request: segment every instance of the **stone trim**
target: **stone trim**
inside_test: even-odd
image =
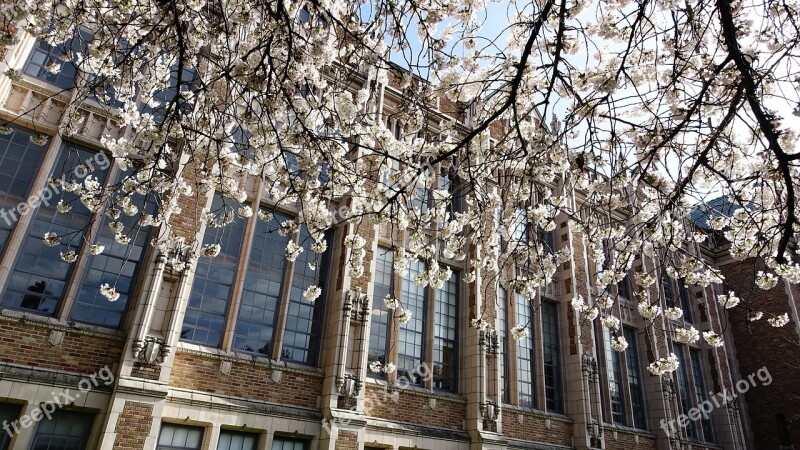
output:
[[[213,394],[177,388],[169,388],[166,398],[168,403],[194,406],[204,408],[263,415],[273,417],[279,417],[318,422],[323,418],[319,410],[310,409],[254,400],[247,400],[223,395]]]
[[[370,430],[407,435],[418,437],[420,436],[462,442],[470,442],[470,438],[467,432],[430,427],[401,422],[389,422],[378,419],[368,418],[366,428]]]

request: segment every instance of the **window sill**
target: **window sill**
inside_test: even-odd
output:
[[[0,320],[12,321],[25,324],[29,324],[58,331],[71,332],[87,335],[123,340],[125,336],[121,330],[64,320],[53,317],[12,309],[0,309]]]
[[[287,361],[279,361],[251,354],[224,351],[220,349],[187,342],[180,341],[177,346],[178,350],[185,353],[194,354],[203,357],[212,357],[237,363],[247,364],[258,367],[268,368],[277,370],[322,376],[322,369],[320,368]]]

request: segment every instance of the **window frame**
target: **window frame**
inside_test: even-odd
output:
[[[254,439],[252,450],[258,450],[259,441],[261,437],[261,433],[233,430],[234,429],[221,428],[219,433],[215,449],[220,450],[220,444],[223,438],[223,435],[228,435],[232,437],[239,436],[246,437],[250,437]],[[230,450],[230,447],[227,448]]]
[[[594,325],[596,338],[595,343],[597,354],[603,356],[598,359],[598,366],[601,383],[600,393],[601,397],[602,418],[606,423],[641,430],[649,430],[647,408],[643,407],[640,411],[634,409],[632,384],[631,380],[633,369],[629,366],[630,358],[635,358],[638,380],[638,388],[643,406],[646,405],[647,399],[646,387],[644,383],[641,356],[637,350],[640,349],[639,328],[634,324],[623,322],[619,330],[614,333],[597,321]],[[617,421],[613,409],[608,378],[609,364],[609,355],[615,358],[619,366],[619,381],[622,400],[621,399],[622,412],[616,415],[622,414],[623,421]],[[618,352],[610,347],[610,337],[617,336],[631,337],[631,333],[635,339],[629,342],[629,347],[622,352]],[[643,422],[640,427],[639,418]]]
[[[255,230],[260,220],[258,212],[263,211],[276,215],[281,215],[281,219],[292,220],[296,215],[289,211],[278,209],[266,202],[260,202],[260,198],[250,199],[246,203],[252,207],[255,213],[247,219],[236,216],[243,223],[242,239],[237,252],[238,261],[233,270],[233,280],[227,297],[219,345],[209,345],[204,342],[181,338],[181,344],[223,350],[247,355],[264,357],[274,360],[283,360],[301,365],[315,367],[319,363],[320,349],[318,343],[323,331],[323,321],[330,274],[331,245],[322,255],[314,254],[317,262],[317,285],[322,287],[322,295],[314,301],[312,314],[310,318],[312,330],[309,335],[306,360],[297,360],[285,355],[286,346],[287,322],[291,305],[294,301],[292,291],[296,288],[293,284],[303,256],[312,254],[309,248],[305,248],[306,244],[310,245],[311,241],[301,242],[302,228],[287,237],[305,249],[295,262],[286,260],[282,248],[277,249],[281,256],[281,270],[279,295],[276,310],[272,318],[272,335],[269,352],[265,353],[236,348],[235,342],[243,298],[245,294],[245,283],[255,240]],[[229,199],[223,199],[225,208],[232,208],[239,203]],[[224,198],[215,191],[211,196],[209,206],[218,198]],[[332,242],[332,229],[325,233],[326,242]],[[194,295],[195,282],[193,278],[190,296]],[[204,242],[210,229],[206,227],[203,234]],[[304,298],[299,301],[309,304]],[[277,229],[269,232],[277,234]],[[181,330],[185,330],[182,321]]]
[[[680,366],[671,377],[676,388],[676,401],[681,414],[688,414],[688,410],[694,408],[705,398],[709,384],[708,370],[704,361],[702,348],[694,345],[673,342],[672,350],[679,359]],[[686,428],[687,438],[695,442],[716,443],[716,427],[712,416],[706,421],[701,417],[698,421],[690,420]],[[681,392],[683,388],[681,381],[681,375],[685,376],[686,392]],[[697,365],[692,357],[693,354],[697,355]],[[698,389],[698,384],[701,384],[702,393]]]
[[[155,450],[203,450],[206,437],[206,427],[194,425],[179,424],[168,422],[164,422],[162,421],[160,425],[158,435],[155,446]],[[162,445],[160,443],[165,427],[171,427],[177,430],[181,429],[200,432],[200,438],[197,447],[180,447],[172,445]]]
[[[501,374],[501,390],[505,385],[505,391],[501,398],[504,403],[524,408],[558,414],[563,414],[565,410],[564,379],[564,356],[563,327],[561,322],[563,314],[561,303],[547,296],[538,296],[532,301],[527,301],[530,315],[528,332],[532,342],[535,357],[532,362],[533,379],[532,383],[533,401],[531,405],[520,405],[519,354],[519,343],[511,338],[510,330],[517,324],[518,300],[525,301],[520,294],[515,292],[511,296],[506,288],[498,288],[498,301],[506,301],[505,306],[498,306],[498,339],[504,339],[507,344],[506,352],[502,351],[500,369],[505,368],[505,375]],[[556,386],[547,386],[544,353],[545,339],[542,306],[545,302],[555,307],[556,315],[556,328],[558,348]],[[548,408],[547,392],[552,389],[558,392],[556,408]],[[499,331],[505,322],[506,329]],[[500,316],[504,311],[505,317],[501,319]],[[511,302],[513,297],[513,309]]]
[[[58,418],[64,418],[64,420],[70,420],[70,432],[74,429],[75,422],[71,421],[76,419],[85,420],[88,425],[87,434],[75,437],[81,440],[81,446],[85,448],[90,441],[93,429],[97,420],[97,415],[95,414],[81,411],[61,409],[52,414],[52,418],[43,419],[37,423],[30,441],[29,450],[35,450],[38,438],[58,438],[59,436],[53,433],[49,433],[45,435],[40,434],[42,427],[54,421]],[[59,435],[63,438],[71,438],[74,436]]]
[[[402,293],[402,286],[405,278],[395,272],[393,250],[379,244],[377,253],[392,254],[390,296],[399,299],[402,305],[395,310],[390,310],[386,340],[386,360],[397,363],[397,370],[390,374],[386,375],[368,370],[368,377],[376,379],[385,379],[391,383],[395,383],[403,371],[399,359],[399,353],[401,329],[404,325],[399,324],[396,314],[405,304]],[[455,332],[453,360],[453,375],[450,381],[452,385],[451,389],[436,387],[435,376],[422,373],[419,381],[415,382],[413,378],[409,380],[409,384],[434,391],[458,393],[460,388],[461,370],[459,356],[459,330],[462,318],[461,283],[461,273],[459,268],[440,262],[440,267],[446,265],[451,268],[455,286]],[[435,363],[435,343],[437,339],[445,339],[435,335],[436,309],[438,301],[438,294],[442,289],[435,289],[428,285],[423,290],[423,303],[421,307],[423,311],[422,324],[422,357],[419,365],[426,366],[432,370]],[[382,298],[373,296],[373,310],[377,309],[374,302],[383,302]],[[410,276],[411,271],[409,267],[407,283],[416,288]],[[370,340],[374,331],[370,328]],[[425,261],[419,261],[425,268]],[[412,315],[412,319],[420,319]],[[368,363],[375,360],[369,358]]]
[[[0,278],[0,307],[43,318],[51,317],[63,322],[69,321],[88,326],[111,330],[119,330],[125,326],[134,296],[143,275],[141,268],[150,258],[149,246],[145,246],[133,271],[127,299],[117,327],[86,320],[73,319],[73,312],[79,305],[79,299],[84,281],[93,268],[91,258],[95,258],[88,251],[89,242],[79,241],[76,246],[69,246],[79,255],[74,263],[66,263],[59,259],[56,263],[66,265],[66,275],[63,281],[64,290],[58,297],[53,311],[44,311],[12,305],[5,302],[11,283],[12,276],[16,273],[25,246],[30,242],[41,241],[42,236],[34,235],[35,222],[43,206],[53,210],[53,217],[61,216],[53,209],[63,193],[60,188],[49,200],[49,204],[40,204],[19,217],[11,227],[4,247],[0,255],[0,263],[9,268]],[[96,155],[102,154],[109,163],[108,167],[101,171],[93,166],[95,170],[87,175],[104,177],[102,184],[105,189],[112,185],[122,172],[113,162],[113,157],[104,150],[70,141],[60,141],[49,136],[49,140],[45,145],[42,159],[28,189],[28,198],[35,192],[43,192],[50,188],[47,181],[54,175],[60,174],[59,162],[65,157],[67,162],[75,159],[76,155],[86,155],[92,159],[92,164],[101,164]],[[85,215],[88,224],[85,231],[96,242],[105,221],[105,216],[87,211]],[[20,131],[31,136],[37,134],[24,127],[11,126],[15,133]],[[142,229],[150,236],[156,227],[150,226]],[[21,273],[38,276],[38,272],[27,270]],[[66,248],[63,243],[57,246],[54,251],[61,251]],[[50,225],[57,223],[50,219]],[[85,176],[75,180],[82,181]]]

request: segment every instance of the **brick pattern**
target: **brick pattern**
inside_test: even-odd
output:
[[[118,419],[115,430],[116,436],[113,448],[115,450],[140,450],[144,448],[145,439],[149,433],[151,425],[153,405],[139,402],[127,401],[124,406],[123,410]]]
[[[161,366],[156,364],[150,364],[135,362],[132,369],[131,374],[132,378],[133,377],[141,378],[149,380],[158,380],[160,376],[161,370]]]
[[[616,431],[616,439],[613,431],[607,429],[604,431],[605,435],[605,446],[606,450],[620,450],[643,449],[656,448],[656,439],[652,437],[637,435],[620,431]],[[698,450],[701,448],[694,445],[691,447]]]
[[[546,418],[523,411],[504,409],[502,412],[502,426],[504,435],[511,438],[555,445],[572,446],[572,429],[573,425],[571,423],[550,419],[549,428],[546,425]],[[520,424],[520,416],[522,419]]]
[[[431,408],[430,399],[426,396],[419,395],[409,390],[400,389],[396,404],[381,387],[369,385],[366,389],[365,405],[364,409],[366,415],[392,421],[402,422],[456,430],[462,430],[465,416],[465,407],[462,402],[439,398],[435,399],[435,408]]]
[[[93,373],[106,366],[111,367],[118,362],[122,351],[123,343],[120,338],[91,335],[66,330],[62,343],[56,347],[49,343],[49,337],[52,329],[40,325],[13,321],[0,320],[0,363],[8,363],[69,372],[88,374]]]
[[[359,450],[358,436],[358,432],[346,431],[339,431],[337,439],[335,445],[335,450]]]
[[[179,236],[184,237],[188,243],[194,240],[196,231],[200,229],[200,215],[206,203],[206,194],[202,189],[194,188],[192,196],[180,196],[178,201],[182,210],[181,214],[171,215],[169,221],[171,230]],[[197,167],[190,162],[184,170],[183,175],[188,184],[204,177],[196,174]]]
[[[781,328],[771,327],[766,321],[769,313],[779,314],[789,311],[789,298],[782,282],[768,292],[754,287],[755,272],[765,269],[763,263],[749,260],[723,267],[726,284],[743,299],[741,305],[728,310],[730,326],[736,347],[740,373],[744,380],[764,367],[774,380],[766,387],[756,375],[755,379],[756,386],[749,389],[745,396],[753,440],[758,448],[777,448],[780,444],[777,415],[784,414],[791,444],[800,446],[800,391],[796,388],[800,382],[800,349],[795,343],[798,338],[793,321]],[[753,310],[765,311],[764,318],[755,322],[749,322],[746,317],[748,307]],[[791,288],[795,302],[800,301],[800,288],[796,285]],[[723,363],[727,361],[718,357]]]
[[[220,372],[220,361],[216,358],[207,358],[184,352],[177,352],[170,375],[170,386],[259,401],[264,401],[309,408],[316,408],[317,399],[321,394],[322,376],[318,375],[284,371],[279,383],[273,382],[271,369],[242,362],[234,362],[229,375],[225,375]]]

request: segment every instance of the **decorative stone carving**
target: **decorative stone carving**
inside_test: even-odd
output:
[[[58,346],[62,344],[65,334],[63,331],[57,330],[52,330],[49,336],[48,341],[51,345],[56,346]]]
[[[363,293],[360,287],[357,287],[356,289],[348,291],[345,296],[344,309],[346,313],[349,312],[351,319],[354,323],[364,323],[369,315],[370,311],[369,299],[367,295]]]
[[[337,404],[337,408],[348,409],[355,405],[359,394],[363,384],[356,376],[347,374],[342,377],[337,377],[335,382],[338,395]]]
[[[171,349],[162,338],[148,337],[143,340],[139,339],[135,339],[132,346],[134,358],[144,363],[151,364],[162,364],[166,359]]]

